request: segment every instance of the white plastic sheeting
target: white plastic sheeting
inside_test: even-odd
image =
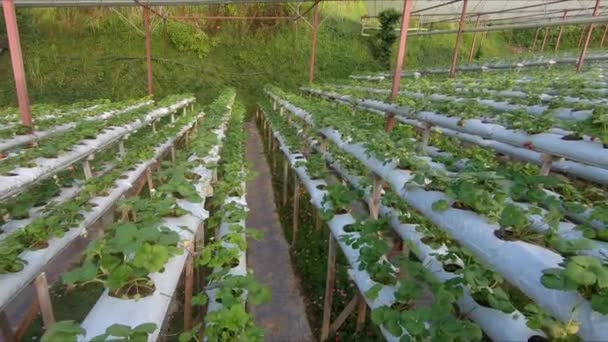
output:
[[[168,107],[159,108],[152,111],[143,118],[138,119],[126,125],[118,127],[109,127],[104,130],[94,139],[85,139],[79,144],[75,145],[70,151],[63,153],[56,158],[38,158],[34,160],[38,166],[30,168],[23,168],[19,167],[13,170],[11,175],[0,175],[0,200],[4,199],[17,193],[24,190],[24,188],[47,178],[94,153],[107,147],[116,142],[127,134],[136,130],[193,102],[195,98],[190,98],[181,101]]]

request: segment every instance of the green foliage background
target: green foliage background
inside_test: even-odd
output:
[[[181,92],[193,92],[203,101],[211,101],[223,87],[233,86],[250,107],[261,94],[264,83],[273,83],[291,91],[307,82],[311,40],[311,26],[302,19],[295,25],[290,21],[165,21],[152,15],[155,94],[160,97]],[[146,96],[145,55],[142,14],[140,8],[56,8],[52,9],[19,9],[18,13],[29,91],[33,103],[65,103],[85,99],[106,98],[116,100]],[[386,56],[374,56],[369,41],[377,38],[361,37],[359,18],[368,13],[363,1],[322,3],[322,23],[319,34],[316,75],[316,81],[322,82],[345,78],[353,72],[386,70]],[[438,35],[427,37],[408,37],[406,69],[430,66],[445,66],[450,63],[455,41],[455,35]],[[176,16],[219,15],[255,15],[260,16],[293,15],[293,5],[254,4],[240,6],[234,5],[158,8],[161,13]],[[531,43],[535,30],[489,33],[480,36],[482,45],[475,58],[485,58],[525,52]],[[0,56],[0,107],[15,105],[16,99],[9,55],[6,49]],[[564,48],[576,48],[581,28],[565,28]],[[460,58],[461,64],[467,61],[472,37],[464,35]],[[3,24],[0,17],[0,47],[7,46]],[[394,64],[397,41],[394,41],[388,62]],[[600,39],[604,27],[595,29],[593,45]],[[454,24],[438,24],[434,28],[454,28]],[[312,3],[301,4],[301,12],[305,12]],[[412,18],[411,27],[417,27],[416,18]],[[555,28],[551,39],[556,40]],[[312,11],[306,16],[309,23]]]

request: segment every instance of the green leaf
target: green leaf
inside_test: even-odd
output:
[[[546,287],[551,289],[562,290],[576,290],[576,284],[567,277],[565,275],[563,269],[557,268],[553,268],[549,269],[543,270],[543,274],[541,278],[541,283]]]
[[[106,329],[106,334],[117,337],[128,337],[131,333],[131,328],[128,326],[120,324],[113,324]]]
[[[53,324],[46,332],[41,338],[41,342],[66,342],[77,341],[77,335],[85,335],[86,331],[77,323],[74,321],[70,320],[68,321],[60,321]]]
[[[432,210],[441,212],[445,211],[449,209],[450,205],[448,201],[443,199],[437,201],[432,204]]]
[[[525,210],[518,206],[513,204],[507,204],[501,213],[499,223],[501,227],[523,227],[527,226],[529,222],[526,214]]]
[[[152,334],[157,328],[157,325],[154,323],[143,323],[133,328],[133,332],[143,332],[148,334]]]
[[[593,310],[605,315],[608,315],[608,295],[604,295],[594,294],[591,298],[591,306]]]
[[[373,300],[377,299],[379,294],[383,287],[383,285],[381,284],[376,284],[373,286],[365,292],[365,296],[372,300]]]
[[[159,272],[164,266],[168,260],[169,256],[168,249],[164,246],[156,245],[152,245],[146,242],[137,252],[133,261],[133,263],[135,266],[144,268],[150,272]]]

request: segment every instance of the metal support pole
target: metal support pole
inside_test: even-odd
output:
[[[576,71],[579,72],[581,71],[583,66],[589,43],[591,39],[594,27],[594,23],[590,23],[588,29],[587,36],[585,40],[583,48],[581,51],[576,67]],[[600,0],[596,0],[596,2],[593,13],[593,17],[594,17],[598,16],[599,12]]]
[[[455,46],[453,54],[452,62],[449,74],[449,78],[454,78],[456,74],[456,70],[458,62],[459,52],[462,39],[462,33],[464,29],[465,25],[465,17],[468,1],[469,0],[463,0],[461,15],[460,19],[458,32],[457,34]]]
[[[390,100],[392,101],[396,100],[399,94],[401,76],[403,67],[405,60],[405,55],[410,17],[413,6],[413,0],[404,0],[401,24],[399,49],[398,51],[396,64],[393,77]],[[395,125],[395,113],[389,113],[386,120],[385,130],[388,132],[392,131]]]
[[[608,23],[606,26],[605,24],[604,34],[603,32],[602,38],[600,44],[600,48],[604,48],[603,47],[608,31]]]
[[[153,96],[153,81],[152,66],[151,43],[150,17],[150,10],[149,6],[145,5],[144,8],[144,23],[146,35],[146,51],[147,69],[148,91],[148,96]]]
[[[19,107],[21,115],[22,125],[30,127],[32,126],[32,115],[29,100],[25,72],[18,28],[14,0],[2,0],[3,9],[6,26],[11,62],[14,76]]]
[[[319,24],[320,6],[318,1],[315,5],[315,8],[313,22],[312,44],[311,55],[309,75],[309,83],[312,84],[314,80],[314,76],[316,56],[317,37]]]
[[[548,26],[546,29],[545,27],[545,32],[541,46],[541,52],[543,52],[545,48],[547,40],[549,35],[550,29]]]
[[[477,38],[477,32],[474,32],[472,41],[471,48],[468,61],[468,64],[472,64],[474,56],[474,54]],[[475,28],[478,28],[479,24],[480,16],[479,13],[476,18],[475,24]]]
[[[554,52],[556,55],[559,48],[560,43],[563,31],[563,26],[560,26],[559,30]],[[568,11],[566,10],[564,13],[562,20],[565,20],[567,16]]]

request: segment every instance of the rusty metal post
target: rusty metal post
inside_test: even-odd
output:
[[[21,121],[24,126],[32,127],[32,117],[27,88],[26,78],[21,47],[15,8],[14,1],[12,0],[2,0],[3,9],[8,39],[9,49],[14,78],[15,80],[16,90],[21,117]]]
[[[549,35],[550,29],[548,26],[546,29],[545,27],[545,32],[541,46],[541,52],[543,52],[545,48],[547,40]]]
[[[151,41],[150,18],[150,9],[148,5],[145,5],[143,10],[144,12],[144,22],[146,37],[146,52],[147,70],[148,92],[148,96],[153,96],[153,85],[152,62]]]
[[[449,73],[449,78],[454,78],[456,74],[456,70],[458,62],[459,52],[460,47],[462,39],[462,33],[465,27],[465,17],[468,1],[469,0],[463,0],[461,15],[459,25],[452,61],[451,67]]]
[[[314,79],[314,75],[316,58],[316,53],[317,39],[319,23],[320,9],[319,1],[315,4],[315,8],[313,22],[312,43],[311,56],[309,74],[309,83],[313,83]]]
[[[600,44],[600,48],[604,48],[603,47],[608,31],[608,23],[606,26],[605,24],[604,34],[603,32],[602,38]]]
[[[479,32],[474,32],[471,47],[470,53],[469,55],[468,64],[472,64],[477,38],[477,33]],[[477,29],[479,25],[480,16],[478,13],[475,23],[475,28]]]
[[[576,66],[576,71],[579,72],[581,71],[583,66],[589,43],[591,39],[594,27],[594,23],[590,23],[592,24],[589,24],[587,35]],[[596,0],[596,1],[593,13],[593,17],[596,17],[599,13],[600,0]]]
[[[559,48],[560,43],[563,31],[563,26],[560,26],[559,30],[555,47],[554,54],[557,54],[557,52]],[[564,11],[564,16],[563,14],[562,20],[565,20],[567,16],[568,10]]]
[[[541,28],[538,28],[535,33],[532,49],[533,51],[536,47],[537,43],[537,39]]]
[[[403,67],[405,60],[405,53],[407,42],[407,37],[411,12],[413,7],[413,0],[404,0],[400,33],[400,41],[396,64],[393,77],[393,81],[391,91],[390,100],[393,101],[397,99],[399,93],[401,76]],[[387,116],[385,130],[388,132],[392,131],[395,125],[395,114],[390,112]]]

